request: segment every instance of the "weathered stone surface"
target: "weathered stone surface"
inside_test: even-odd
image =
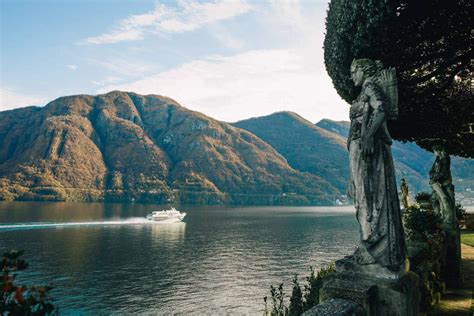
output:
[[[457,228],[457,223],[455,207],[454,187],[452,183],[452,179],[450,167],[451,163],[450,157],[446,153],[443,146],[434,146],[433,149],[436,155],[436,158],[429,173],[430,177],[430,184],[433,190],[434,206],[435,212],[440,212],[443,220],[443,226],[447,229],[453,230]]]
[[[369,316],[376,315],[418,315],[419,309],[419,278],[415,273],[409,272],[402,277],[395,280],[372,278],[365,275],[359,275],[347,273],[336,273],[327,278],[320,292],[320,300],[323,302],[330,299],[342,299],[351,301],[361,306]]]
[[[393,271],[399,271],[403,266],[406,258],[405,247],[405,242],[395,176],[395,171],[390,147],[392,142],[387,126],[387,121],[396,117],[398,97],[397,80],[394,69],[383,69],[378,61],[365,59],[356,59],[352,62],[350,74],[355,86],[362,88],[359,96],[352,102],[350,110],[351,125],[348,140],[350,174],[351,178],[349,192],[354,201],[357,219],[360,225],[360,245],[354,254],[346,260],[362,266],[376,264]]]
[[[377,308],[376,306],[377,315],[411,316],[419,315],[419,301],[420,297],[419,290],[419,278],[415,273],[410,272],[396,282],[382,282],[377,285]]]
[[[377,296],[376,295],[377,288],[373,280],[352,274],[334,273],[327,278],[320,292],[320,301],[322,302],[335,298],[348,300],[358,304],[359,305],[370,314],[376,303]]]
[[[370,264],[359,264],[349,257],[342,259],[336,261],[336,271],[342,273],[352,274],[359,275],[364,275],[371,278],[387,279],[394,280],[401,278],[405,273],[409,271],[409,261],[405,260],[401,265],[398,271],[392,271],[376,263]]]
[[[410,262],[410,267],[411,271],[417,274],[419,278],[419,293],[420,297],[419,306],[421,313],[428,313],[433,311],[438,303],[444,288],[444,284],[440,277],[440,261],[441,263],[440,253],[433,255],[428,244],[424,242],[418,242],[409,240],[407,244],[408,248],[408,255]]]
[[[456,287],[460,286],[462,282],[461,269],[461,256],[460,233],[456,216],[456,208],[454,186],[452,183],[451,166],[451,161],[445,150],[444,146],[437,145],[432,147],[436,158],[429,173],[430,179],[430,184],[433,190],[432,198],[434,206],[434,211],[440,213],[443,221],[442,225],[445,233],[445,245],[444,254],[441,260],[441,265],[442,277],[448,287]]]
[[[450,230],[445,230],[446,238],[445,244],[446,246],[444,260],[442,260],[442,264],[441,269],[442,273],[442,277],[448,287],[459,287],[462,283],[461,258],[461,252],[460,233],[459,229],[454,229]]]
[[[335,315],[346,316],[362,316],[366,315],[366,312],[362,306],[352,301],[341,299],[330,299],[314,307],[302,314],[304,316],[331,316]]]

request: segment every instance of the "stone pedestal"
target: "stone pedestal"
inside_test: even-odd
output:
[[[329,299],[315,306],[309,310],[303,313],[302,316],[332,316],[336,315],[341,316],[365,316],[366,312],[362,306],[352,301],[341,299]]]
[[[367,316],[384,315],[404,316],[419,315],[419,290],[418,286],[419,278],[415,273],[410,272],[406,272],[398,278],[382,278],[374,277],[369,275],[345,272],[336,272],[327,278],[323,286],[320,291],[320,302],[330,299],[345,299],[359,304],[365,311]]]
[[[453,288],[458,287],[462,284],[461,261],[461,252],[460,237],[460,233],[459,229],[445,229],[446,237],[445,246],[446,244],[446,252],[444,260],[443,259],[441,270],[443,275],[442,276],[445,282],[447,287]]]

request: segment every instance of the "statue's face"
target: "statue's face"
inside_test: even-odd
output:
[[[361,86],[363,83],[364,79],[364,75],[363,71],[359,67],[352,65],[350,70],[351,78],[355,85],[356,86]]]
[[[443,157],[445,155],[445,151],[442,149],[438,149],[434,150],[435,154],[439,157]]]

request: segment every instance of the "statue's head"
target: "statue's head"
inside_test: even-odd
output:
[[[354,59],[351,65],[350,70],[351,78],[356,86],[360,86],[364,83],[365,79],[375,76],[378,71],[383,67],[380,61],[375,61],[365,58],[360,59]]]
[[[406,181],[403,177],[401,180],[401,183],[405,183]]]
[[[445,153],[445,147],[442,145],[441,145],[437,144],[439,145],[434,145],[432,148],[434,153],[438,156],[444,155]]]

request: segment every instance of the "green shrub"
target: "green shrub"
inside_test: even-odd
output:
[[[273,307],[271,314],[273,316],[283,316],[288,314],[288,308],[285,306],[284,301],[283,283],[281,283],[278,287],[278,288],[273,287],[272,285],[270,286],[271,290],[271,295],[272,299]]]
[[[292,294],[290,298],[290,305],[288,309],[285,305],[284,301],[283,282],[276,289],[274,286],[270,286],[271,290],[271,295],[273,307],[270,315],[274,316],[299,315],[308,310],[319,303],[319,291],[323,284],[324,279],[331,273],[335,272],[335,264],[331,264],[326,267],[322,267],[316,275],[313,267],[309,267],[311,272],[310,277],[306,277],[308,284],[304,286],[304,292],[302,292],[296,276],[293,280],[293,287]],[[267,297],[264,297],[265,307],[265,315],[268,315],[267,306]]]
[[[404,220],[405,232],[408,240],[427,242],[432,250],[436,251],[441,244],[444,238],[444,233],[442,229],[442,220],[440,215],[430,210],[425,210],[416,205],[408,207],[404,214]]]
[[[303,312],[303,294],[297,278],[297,274],[295,274],[295,276],[293,280],[293,285],[292,296],[290,297],[289,314],[291,316],[298,316],[302,314]]]
[[[310,276],[306,278],[309,285],[305,285],[305,294],[304,311],[308,310],[319,303],[319,291],[323,284],[324,279],[331,273],[335,272],[335,264],[331,264],[326,267],[322,267],[319,272],[315,276],[314,270],[311,266],[310,269],[311,273]]]
[[[420,192],[416,194],[415,197],[416,202],[420,203],[424,201],[430,200],[432,195],[430,193],[426,192]]]

